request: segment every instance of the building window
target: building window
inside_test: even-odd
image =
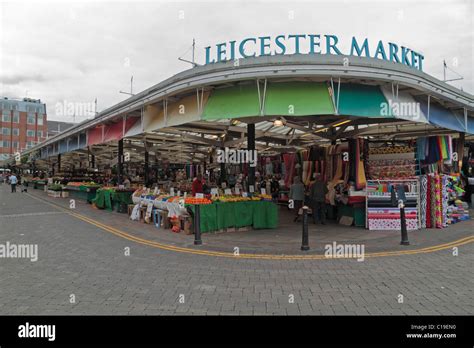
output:
[[[41,115],[38,115],[37,122],[38,125],[43,125],[43,117],[45,116]]]
[[[19,111],[14,111],[13,116],[13,123],[19,123]]]
[[[4,110],[3,109],[2,116],[2,121],[5,122],[10,122],[11,120],[11,116],[10,111]]]
[[[10,128],[3,127],[2,130],[2,134],[5,135],[10,135],[11,130],[10,129]]]
[[[19,136],[19,128],[13,128],[12,131],[13,136]]]
[[[5,141],[5,139],[2,143],[0,140],[0,144],[4,144],[3,145],[4,148],[8,148],[10,147],[10,143],[9,141]]]
[[[34,137],[35,135],[35,131],[33,130],[27,130],[27,136],[30,137]]]
[[[43,132],[41,131],[37,131],[37,134],[38,138],[42,138],[43,136]]]
[[[18,149],[19,147],[19,142],[18,141],[14,141],[13,143],[12,141],[12,146],[14,149]]]
[[[27,118],[27,124],[34,125],[35,123],[35,117],[34,113],[28,113]]]

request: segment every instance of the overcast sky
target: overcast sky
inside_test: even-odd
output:
[[[194,36],[197,45],[196,60],[204,63],[204,47],[218,43],[253,36],[275,36],[279,34],[333,34],[339,36],[343,49],[352,36],[362,39],[366,37],[372,42],[380,40],[406,46],[425,55],[423,71],[442,80],[444,58],[450,68],[462,75],[465,79],[451,84],[470,93],[474,93],[473,70],[473,4],[472,0],[442,1],[327,1],[123,1],[118,2],[106,1],[53,2],[39,1],[1,1],[0,40],[0,95],[12,98],[39,98],[47,104],[49,119],[72,121],[72,115],[57,114],[57,106],[72,103],[92,104],[97,97],[99,111],[127,98],[119,90],[130,91],[130,76],[134,76],[134,92],[140,91],[191,66],[176,59],[188,50]],[[76,121],[83,121],[88,115],[76,115]],[[457,76],[448,72],[448,79]],[[185,58],[192,58],[189,51]]]

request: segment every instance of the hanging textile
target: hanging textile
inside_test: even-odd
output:
[[[435,224],[436,228],[442,228],[442,187],[441,179],[439,175],[434,176],[435,182],[435,219],[436,217]]]
[[[420,216],[421,222],[421,226],[422,228],[426,228],[426,218],[427,198],[427,183],[428,181],[426,175],[422,175],[420,178],[421,185],[420,200],[421,207],[420,208],[421,218]]]
[[[448,176],[444,175],[442,175],[441,183],[442,187],[442,225],[443,227],[447,227],[447,219],[448,199],[449,199],[447,187],[448,185]]]
[[[362,190],[366,185],[366,179],[365,172],[364,163],[363,159],[361,155],[361,151],[363,151],[363,140],[361,139],[357,139],[356,142],[357,147],[356,148],[356,185],[355,185],[357,190]]]
[[[431,183],[430,176],[426,176],[427,181],[427,185],[426,192],[427,192],[426,199],[426,228],[432,228],[431,217],[431,200],[432,196],[431,191],[432,184]]]

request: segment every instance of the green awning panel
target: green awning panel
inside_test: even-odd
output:
[[[334,109],[327,85],[325,83],[305,82],[287,82],[283,83],[269,83],[267,87],[264,114],[270,116],[303,116],[325,114],[334,114]]]
[[[394,116],[390,116],[390,112],[388,112],[388,105],[387,101],[379,87],[375,86],[354,84],[341,84],[340,89],[340,94],[338,108],[339,115],[385,118],[394,118]],[[335,97],[336,103],[338,95],[337,90],[337,85],[334,86],[335,92]],[[383,105],[387,105],[384,109]],[[388,113],[384,113],[386,109]]]
[[[231,87],[217,89],[213,90],[206,104],[202,115],[202,119],[207,120],[224,119],[228,119],[241,117],[258,116],[260,115],[260,105],[256,83],[249,85],[242,85]]]

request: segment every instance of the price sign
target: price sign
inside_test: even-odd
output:
[[[174,188],[170,188],[170,195],[172,196],[176,195],[175,194]]]
[[[264,195],[266,194],[266,189],[265,188],[261,188],[261,194]]]
[[[226,194],[224,195],[231,195],[232,193],[231,189],[225,189],[224,193]]]
[[[204,198],[204,194],[202,193],[196,193],[196,198]]]
[[[218,195],[218,189],[216,188],[211,188],[211,195]]]
[[[251,193],[255,192],[255,189],[253,185],[249,185],[249,192]]]
[[[181,209],[184,209],[185,204],[184,206],[184,204],[185,200],[183,199],[179,199],[179,200],[178,204]]]
[[[146,216],[148,219],[151,215],[151,214],[153,207],[153,202],[149,202],[147,205]]]
[[[240,193],[240,188],[239,187],[235,187],[235,194],[239,195]]]
[[[181,191],[179,189],[177,195],[180,196],[181,196]]]
[[[248,197],[248,196],[247,192],[242,192],[242,197]]]
[[[155,195],[158,194],[158,187],[155,187],[154,189],[154,193]]]

